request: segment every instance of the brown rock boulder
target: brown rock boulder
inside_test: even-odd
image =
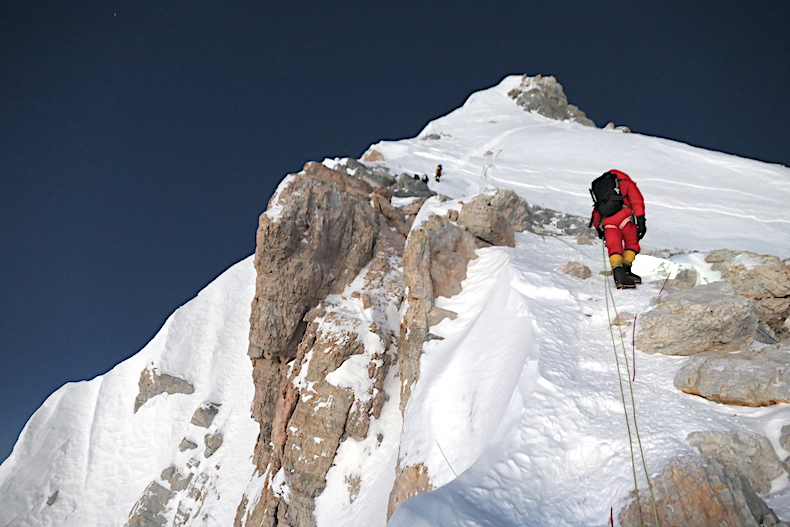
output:
[[[687,437],[687,441],[699,451],[704,457],[716,459],[724,466],[735,470],[746,478],[755,491],[762,494],[770,492],[772,481],[785,473],[784,465],[778,457],[769,440],[761,435],[738,430],[708,430],[693,432]]]
[[[750,527],[785,526],[755,492],[745,477],[712,459],[683,456],[670,461],[659,476],[653,479],[653,488],[656,500],[656,511],[661,527]],[[635,499],[620,511],[618,517],[621,527],[657,527],[649,490],[640,489],[641,513]]]

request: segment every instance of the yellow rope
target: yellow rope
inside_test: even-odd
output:
[[[655,523],[655,527],[660,527],[654,493],[647,468],[636,416],[636,404],[634,396],[632,382],[630,374],[628,376],[629,393],[631,401],[634,434],[632,434],[625,393],[623,386],[620,362],[612,325],[613,321],[609,307],[610,300],[616,319],[619,315],[616,306],[610,281],[605,278],[605,291],[607,315],[610,335],[615,356],[619,385],[628,434],[631,457],[631,462],[635,488],[635,496],[639,517],[640,526],[644,525],[644,521],[638,487],[638,480],[636,468],[636,462],[633,444],[633,435],[636,436],[641,462],[650,493]],[[620,342],[626,369],[630,373],[630,366],[624,340],[620,331]],[[605,245],[602,243],[602,258],[604,262],[604,270],[608,263],[605,252]],[[614,272],[609,265],[610,272]]]

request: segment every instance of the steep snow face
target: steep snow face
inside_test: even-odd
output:
[[[159,474],[172,465],[205,491],[197,501],[185,489],[176,494],[162,518],[171,519],[180,511],[192,518],[183,525],[231,525],[242,494],[254,470],[250,459],[259,428],[249,415],[253,395],[252,368],[247,355],[250,307],[254,291],[254,269],[251,257],[231,267],[168,319],[160,331],[140,352],[103,375],[88,381],[67,384],[51,395],[26,425],[11,455],[0,467],[0,526],[52,526],[123,525],[138,498],[153,480],[167,487]],[[182,379],[192,385],[194,392],[154,395],[134,413],[141,371],[147,368]],[[191,424],[192,413],[202,404],[209,402],[221,405],[209,429]],[[208,460],[205,456],[204,435],[222,432],[223,444]],[[198,446],[182,451],[178,448],[184,438]]]
[[[400,452],[424,464],[437,490],[417,496],[401,504],[389,522],[389,527],[492,526],[607,526],[611,507],[617,513],[634,487],[629,446],[612,339],[616,340],[623,380],[633,376],[639,430],[649,473],[654,477],[673,456],[694,452],[685,437],[694,430],[737,429],[758,433],[770,439],[781,459],[790,454],[779,446],[780,428],[790,422],[790,406],[753,408],[722,405],[682,393],[672,385],[683,358],[644,354],[631,348],[633,326],[609,326],[615,311],[606,307],[604,262],[600,245],[576,245],[574,240],[518,233],[515,248],[492,247],[478,250],[479,259],[472,261],[461,293],[439,305],[459,313],[458,319],[443,321],[430,330],[443,338],[425,345],[420,376],[405,412]],[[651,274],[636,259],[635,266],[646,282],[636,290],[614,292],[616,308],[628,321],[650,309],[650,300],[659,294],[664,276]],[[784,518],[790,510],[790,491],[786,474],[776,480],[767,501]],[[594,271],[586,281],[555,271],[568,261],[582,262]],[[646,482],[637,450],[637,473],[642,488]],[[623,362],[625,350],[630,368]]]
[[[416,138],[397,141],[382,141],[370,147],[384,155],[383,164],[393,172],[432,174],[437,164],[443,164],[442,182],[430,181],[429,186],[436,192],[455,198],[476,194],[489,186],[512,189],[531,203],[583,216],[591,214],[591,200],[587,189],[594,178],[610,169],[620,169],[633,177],[646,199],[649,236],[645,240],[645,248],[703,250],[730,247],[777,255],[785,259],[790,254],[790,168],[694,147],[674,141],[632,133],[591,128],[571,121],[559,121],[523,111],[507,93],[520,85],[521,76],[508,76],[496,87],[472,94],[462,107],[428,124]]]

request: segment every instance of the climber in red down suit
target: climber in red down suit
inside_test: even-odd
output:
[[[633,288],[641,282],[641,277],[631,272],[631,266],[640,249],[639,241],[646,233],[644,199],[635,182],[624,172],[617,170],[610,170],[592,182],[591,192],[594,203],[594,207],[590,224],[595,228],[600,238],[604,238],[610,261],[616,286],[620,289]]]

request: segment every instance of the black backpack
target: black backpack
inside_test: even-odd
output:
[[[593,181],[590,190],[591,195],[594,203],[594,207],[599,213],[604,218],[614,215],[622,209],[624,199],[620,191],[618,180],[616,175],[610,172],[607,172]]]

